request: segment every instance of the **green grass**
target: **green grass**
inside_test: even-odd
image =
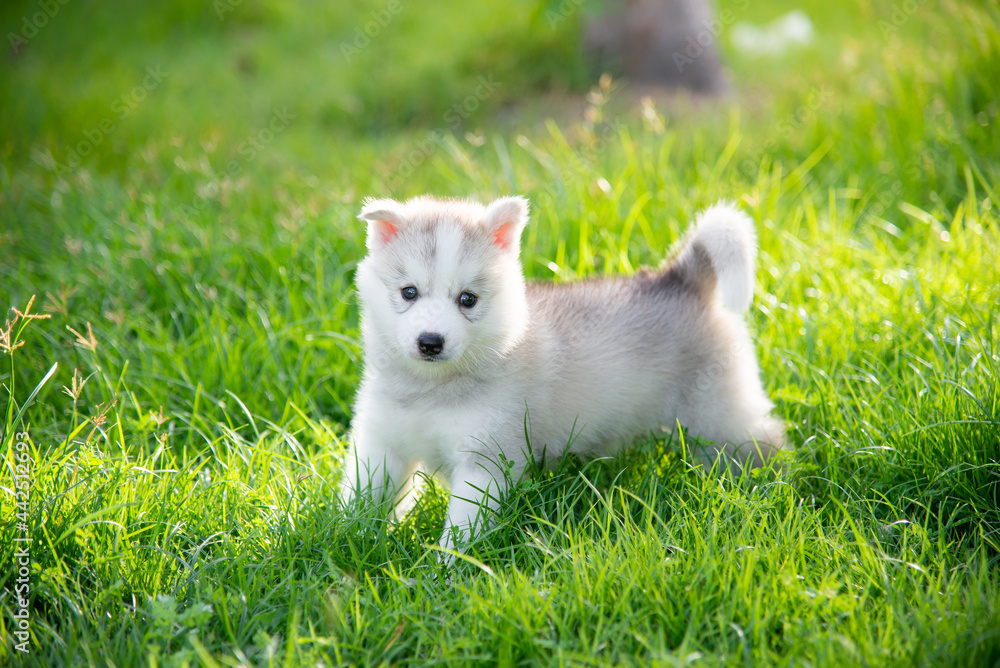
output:
[[[1000,10],[995,2],[925,2],[887,31],[898,2],[866,0],[806,8],[819,30],[815,45],[779,58],[742,57],[720,38],[734,90],[714,104],[680,97],[640,109],[628,84],[615,80],[586,99],[586,68],[570,48],[579,14],[551,29],[545,13],[560,3],[518,2],[518,19],[498,25],[495,2],[460,10],[442,0],[407,4],[360,55],[346,63],[338,45],[386,3],[306,4],[245,0],[220,19],[211,3],[177,1],[164,8],[80,0],[61,7],[0,69],[0,298],[5,306],[50,317],[26,320],[14,312],[0,356],[3,470],[0,481],[0,663],[120,665],[515,664],[1000,666],[1000,134]],[[361,356],[352,272],[364,253],[364,229],[354,217],[365,195],[406,197],[427,192],[481,198],[523,192],[533,204],[522,252],[527,275],[548,281],[623,272],[659,262],[699,209],[722,197],[738,201],[758,222],[761,250],[752,322],[766,385],[796,447],[785,474],[758,470],[735,480],[704,474],[679,439],[643,441],[614,461],[564,461],[515,487],[489,530],[447,575],[435,564],[443,497],[433,486],[403,524],[388,523],[384,507],[340,507],[334,496]],[[30,655],[16,653],[16,537],[30,535]],[[735,20],[768,21],[789,7],[729,0]],[[59,169],[106,117],[115,125],[77,167]],[[18,455],[30,452],[30,501],[23,511],[14,502]],[[5,34],[40,9],[28,1],[0,9]],[[138,98],[129,96],[156,65],[169,75]],[[471,95],[477,108],[453,127],[450,114]],[[502,84],[477,97],[480,75]],[[293,118],[268,126],[286,108]]]

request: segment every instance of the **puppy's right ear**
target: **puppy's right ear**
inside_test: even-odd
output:
[[[404,222],[403,218],[399,210],[401,205],[393,199],[373,199],[369,198],[365,202],[361,212],[358,216],[359,219],[368,221],[367,242],[367,248],[372,251],[382,248],[397,236]]]
[[[513,252],[516,256],[521,233],[528,220],[528,202],[525,198],[518,196],[511,196],[498,199],[491,203],[486,210],[483,223],[487,231],[491,236],[495,245],[506,252]]]

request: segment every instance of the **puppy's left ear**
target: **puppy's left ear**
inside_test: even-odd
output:
[[[521,233],[528,220],[528,202],[525,198],[518,196],[512,196],[495,200],[487,208],[484,218],[484,225],[494,244],[505,251],[517,253]]]
[[[379,249],[394,239],[405,222],[399,210],[400,206],[398,202],[390,199],[367,199],[361,212],[358,216],[359,219],[368,221],[367,246],[370,252]]]

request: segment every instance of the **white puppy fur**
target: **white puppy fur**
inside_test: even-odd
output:
[[[642,270],[633,276],[559,284],[525,284],[519,259],[519,238],[529,216],[526,199],[506,196],[485,207],[477,202],[420,197],[405,202],[368,200],[359,217],[368,222],[368,255],[358,266],[356,282],[361,302],[365,367],[355,406],[341,497],[400,492],[419,466],[447,481],[452,492],[441,546],[458,547],[485,521],[480,509],[495,507],[511,479],[518,479],[529,459],[569,452],[587,456],[607,456],[654,430],[676,426],[715,444],[702,456],[709,459],[722,452],[729,463],[759,465],[784,443],[784,423],[770,416],[772,404],[763,390],[752,342],[742,315],[753,298],[756,239],[751,219],[728,204],[717,204],[703,213],[672,261],[658,271]]]

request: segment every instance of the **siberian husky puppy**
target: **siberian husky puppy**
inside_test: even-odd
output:
[[[743,318],[753,296],[756,237],[751,219],[728,204],[718,204],[703,212],[671,261],[659,270],[571,283],[525,283],[519,258],[520,235],[529,218],[526,199],[506,196],[486,206],[476,202],[418,197],[404,203],[386,199],[367,200],[358,218],[367,221],[367,256],[357,268],[356,283],[362,309],[364,375],[356,398],[341,496],[347,502],[359,494],[397,493],[407,485],[418,463],[450,484],[451,497],[441,546],[460,547],[487,520],[480,510],[496,507],[511,479],[517,480],[531,458],[568,452],[584,456],[607,456],[652,431],[679,426],[715,444],[702,457],[722,456],[732,465],[759,465],[784,444],[784,424],[770,415],[772,405],[763,388],[753,345]]]

